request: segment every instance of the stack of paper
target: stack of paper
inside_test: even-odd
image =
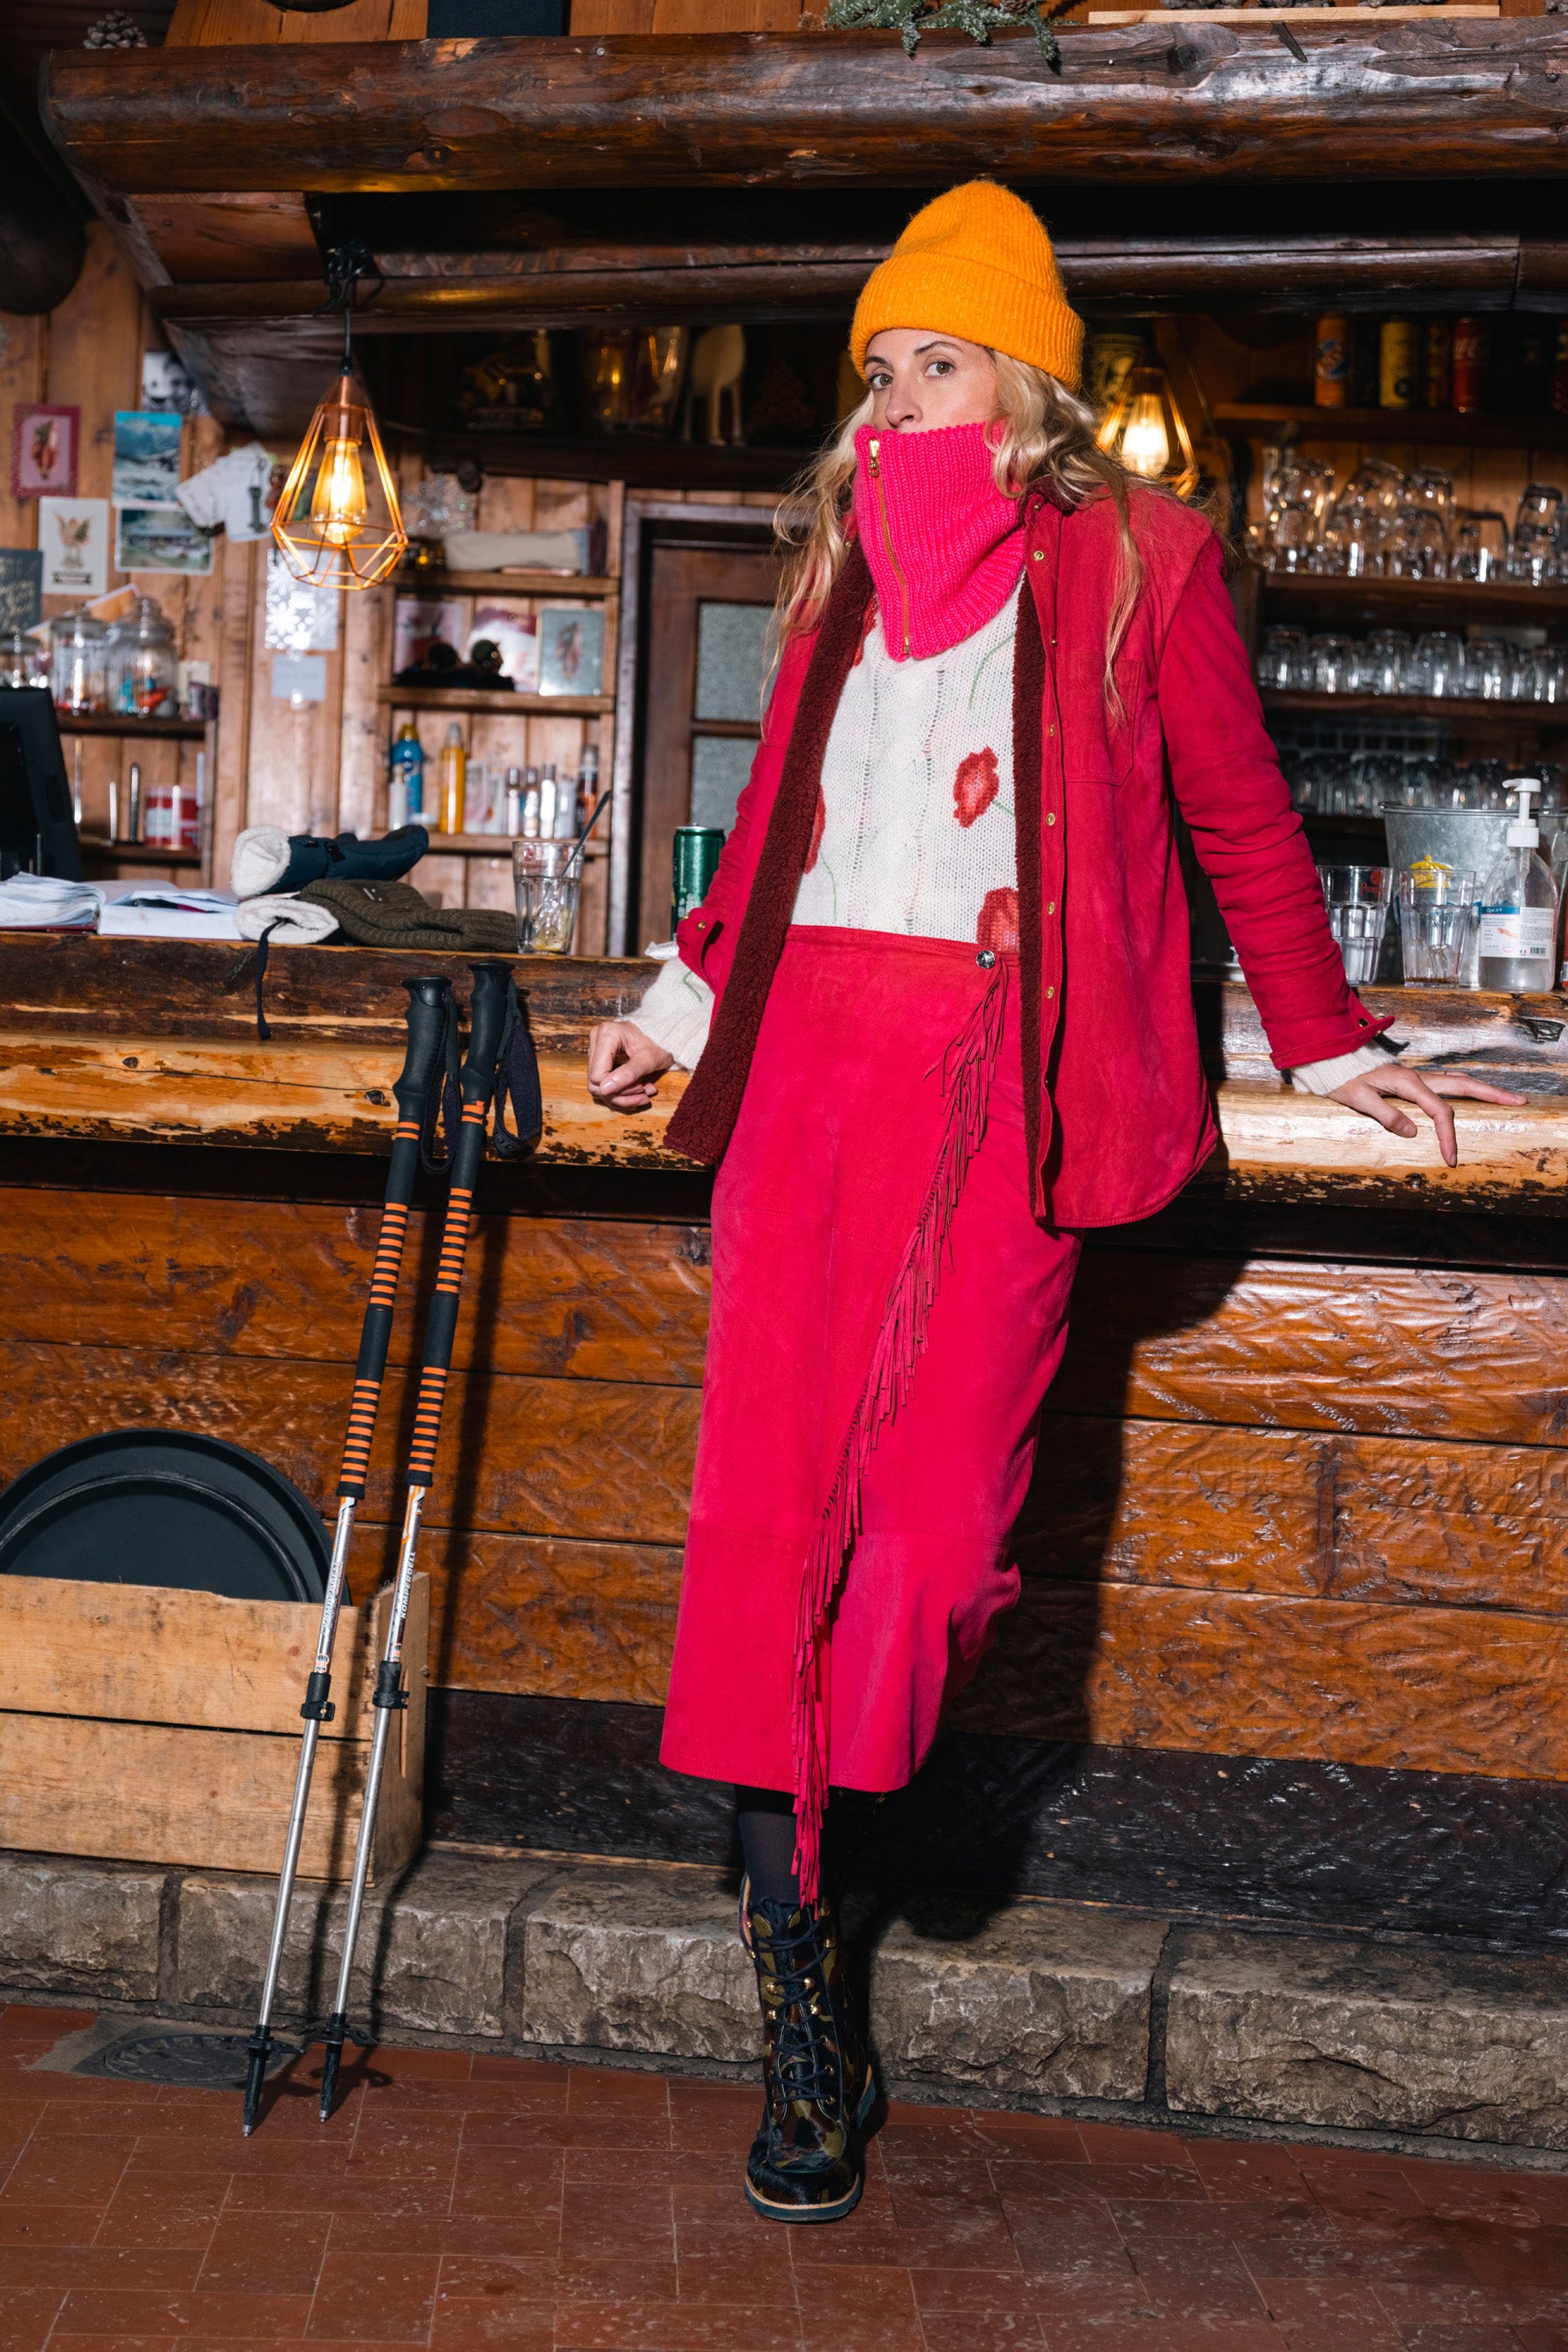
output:
[[[237,940],[242,937],[233,913],[237,902],[234,892],[145,881],[109,886],[98,928],[104,936],[203,940]]]
[[[104,893],[93,885],[50,877],[20,873],[0,882],[0,928],[93,929],[97,924]]]

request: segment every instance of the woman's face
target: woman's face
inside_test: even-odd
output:
[[[912,433],[991,421],[996,413],[995,363],[988,349],[963,339],[921,329],[879,331],[868,347],[864,373],[874,401],[872,422],[881,429]]]

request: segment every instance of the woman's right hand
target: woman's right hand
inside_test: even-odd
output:
[[[673,1066],[673,1056],[628,1019],[596,1024],[590,1033],[587,1084],[590,1096],[607,1107],[623,1112],[645,1109],[654,1098],[658,1076]]]

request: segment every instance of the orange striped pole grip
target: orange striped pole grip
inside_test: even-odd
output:
[[[409,982],[408,1044],[404,1070],[395,1087],[398,1115],[352,1396],[337,1492],[340,1498],[363,1499],[391,1339],[395,1305],[401,1273],[418,1168],[425,1107],[432,1086],[440,1083],[441,1049],[447,1033],[449,984],[433,976]]]
[[[468,1048],[462,1073],[462,1116],[452,1155],[448,1200],[434,1293],[427,1319],[407,1479],[409,1487],[428,1486],[433,1481],[441,1416],[451,1362],[473,1203],[473,1192],[485,1147],[485,1127],[495,1083],[496,1066],[504,1024],[510,973],[505,965],[491,963],[475,966]]]

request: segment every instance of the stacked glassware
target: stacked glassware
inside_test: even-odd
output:
[[[1568,504],[1557,486],[1529,484],[1520,499],[1511,528],[1500,511],[1458,507],[1453,478],[1437,467],[1421,466],[1407,474],[1381,458],[1365,458],[1340,486],[1331,468],[1291,448],[1266,451],[1263,480],[1264,513],[1247,534],[1255,558],[1272,572],[1331,576],[1554,586],[1568,582]]]

